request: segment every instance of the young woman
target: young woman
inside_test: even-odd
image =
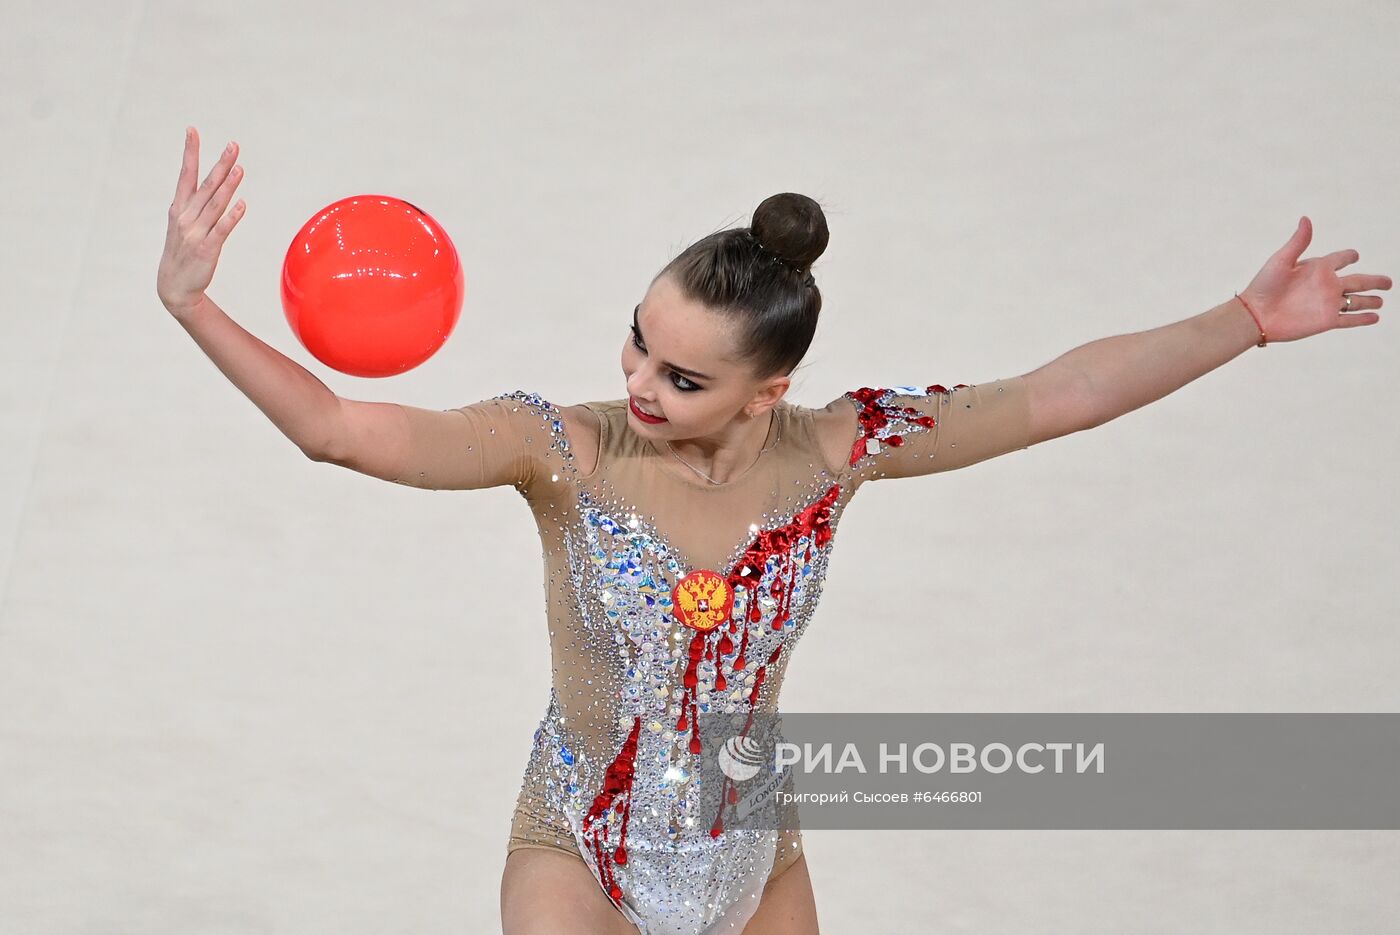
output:
[[[771,831],[724,826],[724,816],[702,808],[690,779],[711,738],[700,715],[774,712],[788,661],[818,602],[839,519],[862,483],[955,469],[1104,423],[1166,395],[1254,346],[1377,322],[1381,298],[1361,292],[1391,288],[1389,276],[1334,273],[1359,259],[1351,249],[1299,262],[1312,232],[1306,218],[1241,294],[1182,322],[1084,344],[1030,373],[977,385],[855,388],[816,410],[787,400],[790,377],[813,338],[822,299],[809,268],[827,247],[828,227],[816,201],[787,192],[760,203],[749,227],[721,231],[692,244],[657,274],[633,312],[620,355],[626,395],[562,407],[523,389],[443,411],[339,398],[307,371],[239,328],[205,295],[223,243],[243,213],[243,202],[226,211],[241,176],[232,142],[196,191],[198,143],[189,130],[157,283],[162,303],[212,360],[307,456],[387,480],[428,489],[472,489],[511,484],[530,502],[544,548],[553,678],[513,817],[500,898],[505,933],[813,933],[818,926],[795,815]]]

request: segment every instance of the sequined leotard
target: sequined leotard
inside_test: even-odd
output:
[[[465,418],[445,421],[408,408],[413,468],[394,480],[415,486],[473,488],[512,484],[529,503],[541,535],[553,674],[549,698],[528,759],[506,849],[551,847],[582,858],[616,907],[646,935],[740,932],[756,910],[765,883],[795,862],[802,848],[795,816],[775,830],[720,829],[686,810],[687,763],[704,738],[696,736],[696,716],[712,710],[774,712],[788,660],[817,607],[840,515],[864,480],[933,474],[1028,446],[1029,420],[1024,376],[977,385],[865,388],[846,392],[819,411],[782,401],[775,409],[776,444],[730,483],[712,486],[629,428],[626,399],[584,403],[569,418],[594,421],[597,453],[578,457],[560,409],[532,392],[517,391],[452,410]],[[732,601],[722,619],[696,622],[696,584],[728,589]],[[835,464],[825,458],[837,448],[850,453]]]

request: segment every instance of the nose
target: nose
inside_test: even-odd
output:
[[[628,393],[645,404],[653,402],[654,398],[648,391],[646,385],[647,379],[644,373],[644,368],[639,368],[627,377],[626,386]]]

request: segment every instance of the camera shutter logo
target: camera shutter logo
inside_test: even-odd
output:
[[[718,752],[717,759],[720,770],[733,781],[740,782],[753,778],[765,766],[764,745],[755,738],[747,735],[734,735],[727,739]]]

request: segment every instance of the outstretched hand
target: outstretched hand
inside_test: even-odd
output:
[[[1361,295],[1366,290],[1390,290],[1393,281],[1387,276],[1356,273],[1340,276],[1334,272],[1360,260],[1357,251],[1348,249],[1300,261],[1299,256],[1312,240],[1311,220],[1304,215],[1289,240],[1271,256],[1241,295],[1259,317],[1269,343],[1292,341],[1334,329],[1376,324],[1380,316],[1372,311],[1358,314],[1358,310],[1379,308],[1382,304],[1381,296]]]
[[[244,212],[245,204],[241,199],[231,210],[225,211],[243,175],[241,166],[235,166],[239,147],[232,141],[211,168],[202,185],[196,191],[195,182],[199,167],[198,132],[192,127],[187,129],[182,163],[173,200],[169,208],[167,236],[157,275],[157,293],[168,310],[177,316],[198,305],[211,281],[224,242]]]

